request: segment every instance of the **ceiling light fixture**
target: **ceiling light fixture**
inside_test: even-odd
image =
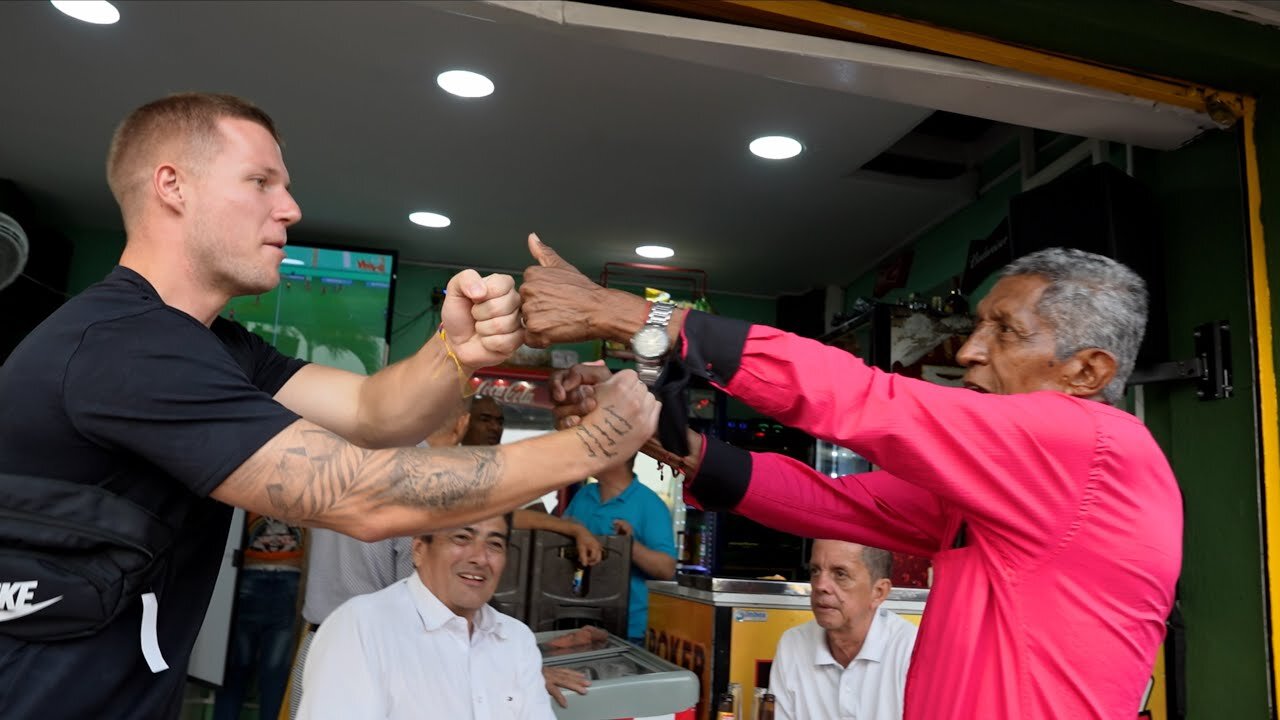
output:
[[[447,227],[452,223],[448,217],[441,214],[430,212],[415,212],[409,215],[409,220],[414,223],[425,227],[436,228],[442,228]]]
[[[749,144],[749,149],[753,154],[766,159],[776,160],[792,158],[799,154],[803,149],[801,143],[793,138],[784,136],[764,136],[754,140]]]
[[[671,258],[674,254],[673,249],[663,246],[651,245],[635,247],[636,254],[646,258],[658,259]]]
[[[104,0],[50,0],[51,4],[61,12],[75,19],[94,24],[113,24],[119,21],[120,17],[119,11],[111,3]]]
[[[493,93],[495,88],[494,83],[485,76],[474,72],[463,70],[453,70],[444,72],[437,76],[437,84],[446,91],[457,96],[468,98],[478,98],[487,96]]]

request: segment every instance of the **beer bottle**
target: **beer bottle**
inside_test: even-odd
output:
[[[717,709],[716,720],[737,720],[733,694],[729,692],[724,692],[721,697]]]
[[[759,714],[758,720],[774,720],[775,714],[775,696],[770,693],[766,693],[763,697]]]

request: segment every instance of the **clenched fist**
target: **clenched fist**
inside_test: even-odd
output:
[[[627,460],[655,433],[658,419],[660,404],[632,370],[624,370],[593,387],[594,409],[567,431],[574,433],[591,461],[599,464],[594,473]]]
[[[449,342],[461,363],[470,370],[498,364],[506,360],[525,341],[520,319],[521,299],[511,276],[494,274],[482,278],[476,271],[468,269],[460,272],[449,280],[441,313],[441,320]]]
[[[551,398],[555,404],[552,410],[556,429],[574,428],[597,407],[596,386],[611,378],[611,371],[602,364],[586,363],[554,371],[549,380]],[[701,458],[702,436],[692,431],[686,431],[686,440],[690,449],[687,455],[680,455],[663,448],[656,438],[651,438],[641,446],[641,452],[663,464],[670,466],[677,472],[689,475],[697,470]]]

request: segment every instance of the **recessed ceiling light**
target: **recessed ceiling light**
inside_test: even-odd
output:
[[[447,227],[452,223],[448,217],[441,214],[430,212],[415,212],[409,215],[409,220],[414,223],[423,226],[433,228],[442,228]]]
[[[118,10],[111,3],[104,0],[50,0],[52,5],[57,9],[70,17],[86,22],[96,24],[113,24],[119,21],[120,15]]]
[[[650,245],[636,247],[634,252],[643,257],[656,259],[671,258],[674,254],[673,249],[664,246]]]
[[[775,160],[793,158],[802,151],[802,145],[796,140],[790,137],[782,136],[766,136],[755,139],[750,143],[749,148],[752,153],[762,158]]]
[[[457,96],[469,98],[478,98],[488,96],[494,92],[494,83],[485,76],[474,72],[462,70],[452,70],[441,73],[437,78],[437,84],[446,91]]]

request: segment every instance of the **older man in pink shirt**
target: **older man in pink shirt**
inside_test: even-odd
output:
[[[688,468],[690,499],[710,509],[732,510],[770,526],[801,535],[838,538],[934,558],[934,582],[909,671],[904,708],[906,720],[1134,719],[1172,604],[1181,558],[1182,517],[1179,487],[1162,453],[1140,420],[1112,406],[1121,397],[1146,325],[1146,286],[1131,270],[1103,256],[1052,248],[1014,261],[978,308],[976,329],[957,357],[966,368],[965,389],[948,388],[879,371],[842,351],[774,329],[694,312],[674,311],[667,328],[673,346],[660,386],[689,373],[701,376],[765,414],[866,456],[882,470],[833,479],[783,455],[748,452],[690,433],[688,447],[667,458]],[[533,342],[562,342],[595,337],[626,341],[653,315],[635,295],[597,287],[542,244],[530,239],[537,265],[525,271],[523,315]],[[558,413],[568,425],[594,405],[590,385],[600,379],[600,370],[579,367],[557,378]]]

